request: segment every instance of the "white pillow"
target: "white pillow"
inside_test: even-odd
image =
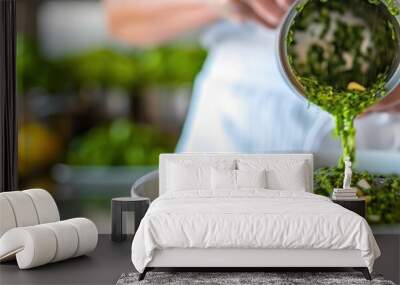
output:
[[[179,164],[173,163],[168,164],[168,172],[167,187],[168,191],[179,191],[205,189],[210,189],[210,175],[211,167],[205,167],[187,166]]]
[[[274,190],[306,191],[306,189],[310,189],[309,172],[310,170],[307,163],[303,161],[287,159],[283,160],[259,159],[240,159],[237,161],[239,170],[261,170],[265,169],[267,172],[267,188]]]
[[[236,174],[237,188],[267,188],[267,172],[264,168],[263,170],[235,170]]]
[[[211,187],[213,190],[224,189],[229,189],[231,190],[236,189],[236,170],[232,170],[226,169],[228,170],[222,169],[218,169],[212,168],[211,175]]]
[[[236,160],[216,159],[188,159],[190,158],[182,159],[181,158],[173,161],[168,161],[166,165],[166,191],[202,190],[211,190],[211,168],[220,169],[234,169],[236,164]]]
[[[215,169],[213,168],[211,173],[212,189],[215,190],[228,190],[238,190],[242,188],[267,188],[267,178],[265,170],[250,170],[246,171],[242,170],[233,170]]]

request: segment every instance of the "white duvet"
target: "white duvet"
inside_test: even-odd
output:
[[[142,221],[134,238],[132,246],[132,261],[137,270],[141,273],[152,258],[155,249],[175,248],[260,248],[321,249],[359,249],[367,267],[372,271],[374,260],[381,254],[367,222],[360,216],[332,202],[328,198],[306,192],[294,191],[279,191],[250,189],[231,192],[210,193],[198,191],[186,191],[167,193],[156,199],[151,205]]]

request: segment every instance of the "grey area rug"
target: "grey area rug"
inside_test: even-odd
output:
[[[245,284],[258,284],[275,285],[279,284],[286,285],[310,284],[343,285],[356,285],[360,284],[377,285],[396,285],[391,281],[385,280],[380,276],[373,275],[373,281],[366,280],[360,272],[320,272],[316,273],[310,272],[245,272],[148,272],[144,280],[138,282],[138,273],[133,273],[123,274],[115,285],[140,285],[155,284],[160,285],[169,284],[174,285],[197,284],[228,285]]]

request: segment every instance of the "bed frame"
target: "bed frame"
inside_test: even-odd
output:
[[[156,250],[152,260],[145,269],[139,276],[139,280],[143,280],[147,272],[154,269],[167,268],[180,268],[189,269],[200,268],[210,270],[223,268],[227,268],[234,271],[242,271],[258,269],[284,268],[288,271],[298,268],[305,269],[324,268],[328,269],[341,268],[352,268],[363,273],[364,277],[368,280],[372,279],[359,250],[302,249],[240,249],[236,248],[216,249],[171,248],[171,249]],[[152,200],[165,191],[165,172],[166,162],[170,160],[189,158],[192,159],[231,159],[255,157],[277,159],[287,159],[288,157],[299,160],[303,160],[309,165],[309,187],[307,191],[312,192],[313,180],[313,158],[312,154],[226,154],[164,154],[160,156],[160,176],[157,171],[153,172],[139,179],[133,186],[131,190],[132,196],[148,197]]]
[[[139,276],[139,280],[143,280],[147,272],[156,268],[201,268],[205,269],[220,268],[229,268],[238,271],[244,271],[256,268],[261,269],[284,268],[290,271],[290,268],[336,268],[341,267],[352,268],[363,273],[364,277],[368,280],[372,279],[359,250],[330,250],[308,249],[238,249],[234,248],[230,249],[191,249],[171,248],[173,249],[156,250],[152,260],[145,269]]]

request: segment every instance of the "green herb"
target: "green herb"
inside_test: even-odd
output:
[[[353,176],[352,180],[358,191],[357,195],[360,196],[365,197],[367,205],[367,220],[371,223],[396,223],[400,222],[400,178],[397,174],[389,175],[372,174],[366,171],[353,171]],[[335,168],[323,168],[315,171],[314,180],[314,193],[326,196],[329,196],[334,188],[341,188],[344,174],[342,169],[337,167]],[[364,183],[360,183],[362,180]]]
[[[395,63],[398,40],[394,28],[395,17],[400,12],[392,0],[328,0],[309,0],[299,5],[298,13],[288,33],[287,44],[289,59],[292,68],[304,90],[307,99],[333,115],[336,124],[335,133],[341,140],[343,152],[342,157],[339,161],[339,167],[343,166],[343,157],[349,157],[353,162],[355,158],[355,137],[354,118],[386,95],[385,85],[391,69]]]

